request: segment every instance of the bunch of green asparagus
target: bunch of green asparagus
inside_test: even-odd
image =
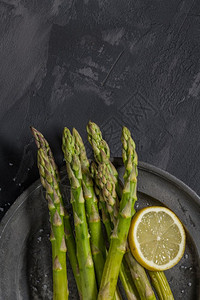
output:
[[[145,300],[156,299],[156,294],[160,300],[169,300],[174,299],[166,278],[163,272],[148,272],[134,259],[129,248],[127,238],[132,217],[135,213],[134,205],[137,200],[137,177],[138,173],[137,166],[138,160],[134,142],[128,129],[123,126],[122,135],[122,155],[124,166],[124,185],[119,181],[118,173],[111,161],[109,146],[103,138],[99,127],[94,122],[89,122],[87,127],[88,139],[92,147],[94,155],[94,161],[89,161],[86,154],[86,150],[82,139],[75,128],[71,133],[68,128],[64,128],[62,142],[62,148],[71,189],[71,196],[70,200],[73,213],[73,227],[69,214],[64,205],[60,190],[60,176],[49,145],[43,135],[33,127],[31,128],[38,148],[38,167],[42,184],[46,192],[50,217],[51,229],[50,239],[52,246],[53,292],[53,300],[67,300],[69,295],[67,276],[66,254],[68,257],[72,268],[80,299],[95,300],[123,299],[122,292],[130,300],[140,299]],[[124,291],[120,291],[118,287],[119,280]]]

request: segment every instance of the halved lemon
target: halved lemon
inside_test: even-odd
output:
[[[149,270],[156,271],[161,271],[166,270],[172,267],[178,263],[184,254],[186,239],[185,231],[183,226],[181,222],[175,214],[169,209],[164,207],[158,206],[154,206],[150,207],[144,208],[135,214],[132,220],[129,232],[129,243],[131,251],[137,261],[144,267]]]

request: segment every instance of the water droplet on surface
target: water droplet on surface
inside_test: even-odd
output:
[[[190,282],[189,281],[188,286],[192,286],[192,283]]]
[[[1,186],[0,188],[0,192],[2,190]]]
[[[4,208],[0,207],[0,211],[3,212],[4,210]]]
[[[9,166],[13,166],[13,163],[11,162],[9,162]]]
[[[189,267],[189,271],[192,271],[193,269],[193,267]]]
[[[14,183],[16,181],[16,177],[14,177],[13,179]]]
[[[47,285],[43,285],[43,289],[46,290],[47,289]]]
[[[137,210],[139,208],[139,204],[140,203],[136,202],[135,207]]]
[[[37,241],[38,239],[38,242],[41,242],[41,237],[38,237]]]
[[[185,266],[181,265],[180,268],[180,270],[184,270],[185,268]]]
[[[185,254],[185,259],[188,259],[189,255],[187,254]]]
[[[41,229],[40,228],[39,232],[43,232],[45,230]]]
[[[21,183],[19,183],[18,186],[21,186]]]
[[[185,294],[185,290],[181,290],[182,295],[184,292]]]

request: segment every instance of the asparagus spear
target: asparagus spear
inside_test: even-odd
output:
[[[55,173],[53,168],[51,164],[46,151],[42,147],[38,151],[38,166],[41,178],[41,182],[46,190],[46,196],[48,201],[48,205],[50,214],[50,219],[52,230],[50,239],[52,244],[52,252],[53,274],[53,300],[67,300],[69,292],[68,289],[67,275],[66,264],[66,252],[67,250],[65,242],[63,216],[64,212],[61,195],[59,189],[57,180],[55,178]]]
[[[76,282],[78,290],[81,299],[80,275],[77,258],[76,255],[76,247],[72,229],[70,221],[68,212],[64,208],[64,214],[63,218],[64,224],[65,240],[67,248],[67,251],[70,262]],[[60,200],[61,205],[61,209],[62,211],[63,202],[62,200],[60,191],[58,186],[60,181],[60,178],[57,166],[55,163],[52,152],[50,148],[48,143],[44,137],[39,131],[32,127],[31,128],[32,132],[35,138],[36,144],[39,149],[42,148],[43,150],[46,154],[48,158],[48,162],[50,162],[50,164],[53,170],[54,182],[58,181],[57,182],[57,189]],[[51,212],[51,209],[54,214],[52,200],[47,193],[47,197],[49,201],[49,208]],[[56,192],[53,193],[54,201],[57,202],[57,196]],[[44,181],[42,176],[41,178],[42,183],[43,181],[43,185],[45,188],[46,184]],[[51,216],[52,221],[53,220],[53,216]]]
[[[64,210],[64,224],[65,238],[67,247],[67,251],[70,262],[72,269],[73,273],[76,283],[79,294],[80,299],[82,299],[81,286],[80,278],[80,274],[79,269],[78,262],[76,254],[76,246],[74,238],[69,215],[65,208]]]
[[[126,264],[125,260],[123,259],[120,267],[119,276],[128,300],[135,300],[139,299],[139,296],[135,287],[132,281],[131,275],[127,265]],[[110,239],[112,232],[112,227],[113,229],[112,223],[110,219],[109,213],[107,211],[106,204],[103,199],[103,196],[101,190],[97,187],[99,186],[95,185],[95,191],[98,197],[100,202],[99,205],[100,210],[101,208],[102,216],[102,220],[104,224],[105,227],[108,240],[110,243]],[[97,173],[96,167],[93,161],[91,167],[93,175],[93,176],[97,176],[93,174],[95,173],[93,172]]]
[[[164,273],[165,272],[157,271],[151,271],[147,272],[149,273],[152,283],[160,300],[174,300],[174,298],[168,282]]]
[[[58,182],[60,182],[60,178],[58,168],[56,164],[51,150],[49,144],[42,134],[37,130],[33,127],[30,127],[33,135],[35,139],[36,144],[39,150],[39,148],[41,148],[45,149],[49,160],[53,168],[55,177]]]
[[[78,149],[79,157],[81,165],[82,177],[82,182],[84,197],[85,197],[87,217],[90,231],[91,239],[91,247],[94,264],[97,277],[97,281],[99,286],[101,281],[106,255],[106,250],[104,241],[99,213],[96,195],[94,191],[93,182],[90,172],[89,166],[90,166],[89,162],[87,158],[85,147],[83,143],[82,139],[77,130],[74,127],[73,131],[73,135],[76,145]],[[115,299],[118,300],[122,299],[118,290],[115,294]]]
[[[76,129],[73,129],[73,136],[75,140],[76,146],[78,149],[79,157],[81,166],[82,176],[82,183],[84,195],[86,206],[86,210],[88,223],[91,237],[91,247],[97,280],[98,285],[100,286],[106,255],[106,250],[103,236],[102,231],[101,222],[99,214],[98,205],[96,196],[94,192],[93,181],[90,172],[89,166],[90,166],[89,162],[87,158],[85,147],[83,143],[82,139]]]
[[[109,171],[106,164],[102,163],[100,164],[99,164],[97,173],[96,175],[98,183],[102,191],[103,198],[106,204],[107,211],[109,212],[111,220],[114,226],[116,225],[118,213],[119,211],[119,203],[115,188],[115,184],[114,181],[113,176]]]
[[[114,177],[116,188],[117,193],[118,195],[122,193],[122,189],[118,183],[118,173],[116,169],[110,160],[110,150],[108,145],[104,139],[103,139],[101,131],[97,124],[94,124],[96,123],[90,121],[87,126],[88,137],[88,141],[89,141],[93,149],[95,159],[98,164],[104,162],[107,166],[110,171],[110,173],[112,173]]]
[[[130,251],[128,247],[128,252],[126,253],[125,258],[129,265],[132,275],[133,279],[134,277],[134,282],[141,298],[141,299],[156,300],[156,298],[148,279],[145,271],[143,267],[135,260]],[[134,166],[137,171],[137,163],[138,165],[137,155],[135,151],[135,144],[131,137],[130,131],[125,127],[123,128],[122,141],[123,146],[122,155],[123,161],[125,166],[124,181],[125,183],[127,179],[130,176],[132,168],[132,155],[134,158]],[[137,192],[136,185],[134,186],[136,187],[133,186],[130,193],[130,197],[132,200],[132,209],[131,215],[132,217],[135,212],[134,205],[137,200],[136,190]]]
[[[144,268],[137,262],[133,256],[128,248],[127,252],[125,255],[125,259],[129,265],[131,274],[138,292],[140,296],[141,300],[156,300],[156,298],[151,286]]]
[[[144,293],[140,294],[141,298],[142,299],[156,299],[150,284],[147,280],[146,273],[143,267],[136,261],[132,255],[130,249],[126,255],[126,259],[131,266],[132,266],[131,271],[132,272],[134,277],[138,279],[135,282],[136,286],[139,292],[140,291]],[[172,293],[165,275],[164,272],[148,271],[149,274],[153,285],[159,297],[159,299],[166,300],[174,299]],[[127,149],[128,151],[123,151],[123,159],[125,166],[125,170],[124,181],[129,176],[130,172],[129,168],[128,167],[129,162],[128,161],[127,153],[129,150]],[[131,193],[133,198],[135,202],[137,199],[134,194],[135,193]],[[136,214],[135,213],[135,210],[133,206],[132,215]],[[124,144],[125,142],[124,146],[126,146],[126,140],[123,141]],[[127,134],[129,135],[128,131]]]
[[[145,271],[136,261],[132,256],[127,244],[127,251],[124,256],[130,268],[130,271],[132,275],[132,277],[141,299],[156,299],[152,289]],[[114,225],[116,225],[117,218],[116,217],[118,214],[118,208],[115,204],[117,203],[117,197],[115,191],[115,186],[113,181],[112,180],[112,176],[109,172],[104,164],[100,164],[98,168],[98,172],[99,180],[103,192],[103,196],[105,203],[109,204],[109,212],[111,217],[111,219]],[[125,171],[125,178],[128,178],[129,174],[128,175]],[[110,203],[111,203],[113,204],[111,206]],[[116,211],[114,214],[114,210]],[[135,199],[134,197],[133,202]]]
[[[97,299],[97,288],[94,267],[91,252],[89,236],[88,228],[86,219],[85,206],[85,200],[83,196],[82,186],[82,175],[80,162],[79,157],[78,149],[75,148],[75,143],[74,139],[69,130],[70,129],[64,128],[63,137],[63,143],[62,147],[64,154],[66,162],[68,174],[71,186],[71,200],[73,209],[75,229],[77,250],[77,255],[80,273],[82,295],[83,299],[92,300]]]
[[[129,250],[125,257],[127,261],[131,267],[131,271],[134,278],[136,278],[135,284],[140,294],[141,299],[156,299],[152,289],[148,280],[147,279],[146,273],[144,269],[134,258]],[[159,299],[165,300],[174,299],[173,295],[165,275],[164,272],[148,271],[150,277],[153,285],[159,297]],[[125,170],[124,181],[129,176],[130,172],[129,168],[127,168],[128,164],[127,155],[127,151],[123,151],[123,160],[125,164]],[[132,215],[136,214],[133,206]],[[137,199],[133,193],[132,195],[136,202]],[[124,146],[126,146],[126,140],[123,141],[124,144],[125,142]],[[129,134],[128,131],[127,134]]]
[[[89,162],[87,158],[85,148],[81,138],[77,131],[74,128],[73,132],[76,143],[79,148],[80,152],[79,158],[80,156],[81,167],[83,175],[83,189],[86,202],[86,208],[88,216],[89,221],[89,225],[91,233],[91,241],[93,237],[93,244],[98,246],[91,246],[94,261],[97,278],[99,286],[101,281],[103,271],[104,263],[105,265],[106,250],[104,241],[101,228],[100,218],[99,214],[98,209],[97,199],[95,193],[91,174],[89,168]],[[117,289],[114,296],[114,300],[123,300],[120,294],[119,289]],[[101,251],[96,251],[97,248],[101,249]],[[92,207],[93,204],[95,207],[95,211]]]
[[[112,299],[115,291],[121,263],[126,249],[128,231],[130,226],[133,204],[132,198],[130,198],[130,192],[136,192],[137,174],[137,170],[135,162],[138,159],[133,150],[128,157],[128,166],[130,174],[125,180],[125,181],[119,212],[114,230],[111,236],[111,240],[108,254],[104,268],[98,299]],[[123,130],[122,135],[122,140],[124,140],[128,143],[129,149],[134,148],[130,145],[130,138],[127,139],[127,135],[125,130]],[[123,150],[126,151],[127,147]],[[125,144],[123,141],[123,147]]]
[[[140,299],[140,298],[136,289],[133,283],[129,268],[128,267],[126,264],[125,260],[123,259],[120,267],[119,276],[128,300],[135,300]],[[102,195],[100,190],[99,189],[98,193],[100,201],[100,205],[102,212],[102,217],[104,225],[106,229],[107,236],[109,241],[112,233],[112,224],[109,215],[107,211],[106,205],[103,199],[103,195]]]
[[[98,126],[94,123],[90,122],[88,126],[88,132],[89,136],[88,138],[93,147],[94,152],[96,153],[95,158],[98,162],[104,162],[108,167],[109,152],[110,154],[107,143],[103,143],[104,147],[100,146],[102,139],[102,135]],[[152,290],[148,281],[145,271],[136,261],[133,257],[131,253],[129,253],[124,255],[131,269],[133,277],[136,281],[136,285],[140,292],[142,299],[145,299],[146,294],[151,296]],[[155,271],[148,272],[152,281],[152,283],[159,297],[164,300],[173,299],[173,295],[163,271],[158,273]],[[117,184],[116,186],[116,180],[115,183],[117,194],[121,199],[122,191]],[[116,174],[116,169],[109,168],[110,173],[117,179],[118,177]],[[127,177],[130,173],[126,167],[124,176]],[[123,151],[124,160],[126,161],[126,151]],[[132,209],[132,215],[136,214],[135,213],[134,206]],[[145,293],[145,286],[147,287],[147,291]],[[162,290],[162,295],[160,294]],[[165,296],[166,293],[166,298]]]
[[[117,195],[115,191],[115,183],[113,174],[110,171],[107,163],[104,163],[105,158],[102,154],[103,150],[100,148],[101,158],[103,159],[103,163],[98,166],[98,171],[96,172],[97,182],[101,188],[103,193],[103,197],[107,206],[107,209],[110,215],[113,224],[116,226],[118,211],[118,200]],[[152,289],[145,271],[135,260],[133,257],[131,257],[131,262],[129,257],[130,251],[127,246],[128,251],[125,255],[125,258],[130,268],[131,273],[132,277],[141,299],[156,299]],[[125,166],[124,182],[128,179],[131,173],[133,165],[137,173],[137,155],[135,151],[135,145],[131,137],[128,129],[124,127],[122,136],[123,150],[123,158]],[[131,209],[131,217],[134,212],[134,204],[137,198],[136,195],[136,183],[134,187],[132,183],[132,188],[130,192],[130,197],[133,202]]]

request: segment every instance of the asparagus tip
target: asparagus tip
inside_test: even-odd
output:
[[[44,137],[42,133],[37,130],[37,129],[32,126],[30,126],[31,131],[35,139],[36,144],[39,150],[39,148],[47,148],[49,145],[47,141]]]

